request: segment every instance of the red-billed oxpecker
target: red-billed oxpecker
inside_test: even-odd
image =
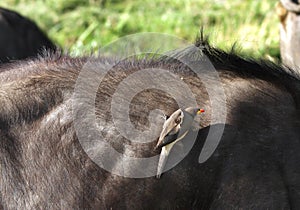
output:
[[[194,119],[197,114],[200,114],[205,111],[202,109],[191,107],[189,107],[185,109],[179,109],[172,114],[165,122],[157,144],[155,148],[162,148],[161,150],[157,171],[157,178],[160,178],[161,175],[167,160],[169,154],[172,148],[175,144],[177,142],[183,139],[187,134],[192,126]]]

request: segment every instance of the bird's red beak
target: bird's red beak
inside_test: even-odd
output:
[[[201,114],[202,113],[206,111],[203,109],[199,109],[197,113],[197,114]]]

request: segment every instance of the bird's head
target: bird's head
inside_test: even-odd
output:
[[[197,112],[197,114],[201,114],[202,113],[206,111],[203,109],[199,109],[198,107]]]
[[[188,108],[186,108],[185,111],[189,113],[193,116],[195,116],[204,112],[206,111],[203,109],[191,107]]]

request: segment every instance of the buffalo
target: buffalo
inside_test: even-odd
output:
[[[227,52],[213,47],[201,36],[192,46],[162,55],[129,57],[120,61],[116,58],[103,55],[96,57],[72,57],[58,53],[49,53],[37,59],[17,62],[1,66],[0,77],[1,84],[0,91],[0,208],[5,209],[300,209],[300,75],[287,67],[264,60],[256,60],[240,57],[235,51]],[[131,141],[115,127],[123,121],[117,117],[125,111],[119,103],[128,104],[129,121],[134,129],[144,131],[151,127],[151,120],[157,120],[158,129],[162,124],[162,111],[167,117],[182,105],[177,101],[189,101],[184,93],[186,89],[190,89],[198,106],[205,109],[205,114],[199,118],[200,129],[191,130],[188,135],[195,136],[195,140],[190,146],[184,143],[176,145],[171,155],[176,159],[186,146],[190,148],[178,162],[163,173],[160,179],[155,178],[155,173],[143,174],[151,165],[136,165],[126,162],[126,157],[145,158],[156,156],[160,151],[155,150],[156,140],[141,143]],[[160,91],[152,86],[141,91],[131,97],[122,97],[122,91],[134,91],[140,85],[149,82],[167,90],[176,89],[176,101],[167,91]],[[208,142],[208,135],[213,141],[218,134],[220,139],[209,156],[200,161],[199,156]],[[154,69],[164,69],[187,86],[177,89],[177,84],[168,82],[164,75],[156,75]],[[134,87],[130,86],[126,79],[143,70],[142,78],[150,71],[148,80],[137,81],[134,77]],[[91,147],[86,146],[85,141],[94,133],[102,133]],[[213,121],[214,110],[218,110],[217,117],[225,114],[224,121]],[[78,86],[84,68],[89,77]],[[111,147],[120,154],[120,158],[114,158],[110,152]],[[108,146],[93,146],[96,141],[104,142]],[[111,166],[101,167],[101,162],[110,161]],[[100,82],[96,76],[106,71]],[[225,98],[217,89],[222,87]],[[211,62],[211,66],[197,64]],[[122,167],[123,173],[113,169]],[[217,73],[219,82],[213,74],[213,70]],[[115,101],[116,109],[110,108]],[[78,132],[82,127],[85,132]],[[93,120],[96,125],[89,124]],[[95,87],[93,82],[99,82]],[[89,94],[94,95],[90,100]],[[109,64],[109,71],[105,70]]]
[[[22,59],[35,56],[41,53],[45,50],[49,50],[53,51],[57,48],[46,35],[39,29],[35,23],[13,11],[4,8],[0,8],[0,48],[1,46],[0,55],[0,60],[2,63],[11,60],[15,60]]]

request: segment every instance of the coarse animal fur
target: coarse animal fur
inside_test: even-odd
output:
[[[194,72],[176,59],[164,56],[140,59],[136,58],[120,61],[106,74],[99,86],[95,102],[97,119],[100,124],[105,141],[121,153],[137,157],[149,157],[160,153],[153,150],[156,142],[142,144],[131,142],[120,134],[114,127],[110,106],[113,95],[120,82],[138,70],[149,68],[165,69],[179,76],[195,95],[199,107],[204,108],[206,112],[202,119],[196,142],[186,157],[172,169],[164,173],[161,179],[151,178],[128,178],[112,174],[95,164],[80,145],[74,126],[72,107],[72,96],[78,74],[88,59],[96,71],[103,63],[113,63],[115,59],[101,58],[74,58],[60,54],[51,54],[35,60],[28,60],[0,66],[0,171],[0,207],[4,209],[209,209],[300,209],[300,111],[299,107],[300,91],[299,75],[290,69],[267,61],[246,59],[239,56],[234,52],[228,53],[210,46],[203,38],[199,38],[194,45],[200,50],[182,50],[175,55],[190,58],[199,63],[204,54],[210,59],[218,73],[225,92],[227,116],[223,135],[218,147],[206,162],[199,164],[198,157],[210,127],[217,127],[221,125],[211,123],[211,110],[210,99],[204,85]],[[130,120],[140,130],[146,129],[149,124],[148,116],[151,110],[158,109],[169,115],[180,107],[169,94],[153,89],[148,89],[137,94],[130,102]],[[202,77],[210,80],[210,72],[203,72]],[[100,151],[105,157],[105,151]]]

